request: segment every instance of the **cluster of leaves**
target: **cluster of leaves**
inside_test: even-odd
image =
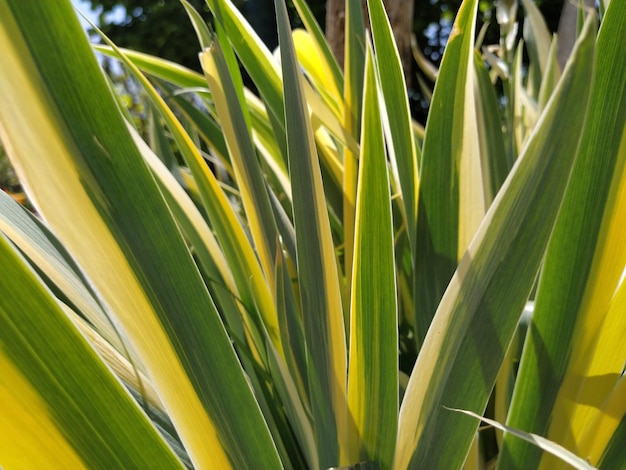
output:
[[[178,2],[152,0],[90,0],[91,7],[99,12],[99,22],[101,30],[113,41],[130,49],[146,53],[174,61],[193,70],[201,71],[195,46],[196,39],[193,29],[188,27],[188,17]],[[266,45],[271,48],[277,46],[276,25],[272,0],[262,0],[242,1],[232,2],[242,13]],[[206,3],[200,0],[193,0],[189,2],[206,21],[212,23],[213,17]],[[323,23],[325,12],[325,0],[307,2],[317,20]],[[290,12],[293,19],[297,18],[294,6],[290,5]],[[114,21],[109,20],[121,10],[122,16]]]
[[[372,468],[482,468],[496,455],[498,468],[624,467],[626,457],[625,288],[626,245],[621,239],[626,221],[626,5],[621,1],[601,2],[599,31],[596,12],[587,12],[566,69],[557,68],[556,45],[532,1],[522,0],[527,24],[523,43],[514,41],[516,1],[501,2],[501,45],[478,52],[474,46],[478,0],[462,1],[436,80],[425,130],[411,121],[401,65],[381,0],[368,1],[371,32],[365,32],[359,0],[347,0],[345,70],[340,71],[306,2],[293,0],[305,29],[291,31],[285,1],[275,0],[280,49],[274,57],[230,0],[206,0],[215,20],[213,33],[189,2],[182,2],[198,37],[202,74],[157,57],[115,47],[88,45],[68,2],[0,1],[0,43],[7,45],[0,59],[0,136],[40,217],[35,217],[0,192],[0,429],[9,429],[0,442],[2,468],[324,468],[361,463]],[[96,60],[92,49],[120,60],[148,98],[146,140]],[[398,369],[398,353],[405,347],[419,352],[410,377]],[[498,433],[477,430],[484,412],[494,418]],[[258,97],[243,86],[240,63],[254,81]],[[493,84],[497,81],[505,91],[504,114]],[[531,65],[521,66],[525,49]]]

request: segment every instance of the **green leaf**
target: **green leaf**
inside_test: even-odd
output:
[[[304,0],[294,0],[293,5],[295,6],[302,21],[307,30],[312,37],[324,64],[324,68],[328,70],[329,78],[332,84],[327,91],[332,95],[340,97],[343,89],[344,80],[339,66],[324,36],[324,34],[307,4]],[[346,38],[350,37],[346,33]]]
[[[543,450],[552,454],[562,461],[567,463],[578,470],[592,470],[595,468],[586,461],[559,445],[549,440],[537,435],[521,431],[499,423],[498,422],[469,411],[457,409],[450,409],[450,410],[466,414],[474,418],[482,421],[502,431],[504,431]]]
[[[79,333],[52,296],[12,247],[4,236],[0,234],[0,286],[5,295],[0,296],[0,405],[4,411],[0,415],[0,426],[3,430],[3,437],[0,441],[0,464],[7,468],[93,468],[108,469],[112,466],[123,468],[184,468],[167,445],[130,396]]]
[[[531,96],[536,100],[539,96],[539,89],[542,83],[543,77],[546,75],[549,64],[548,59],[550,54],[551,40],[551,35],[543,17],[540,11],[533,1],[529,0],[522,0],[526,18],[523,32],[530,58],[529,79]]]
[[[237,99],[241,105],[245,103],[243,82],[236,57],[228,41],[227,36],[221,23],[221,14],[215,24],[217,37],[223,46],[220,53],[225,67],[228,71],[229,79],[236,94]],[[196,32],[203,53],[210,49],[215,40],[212,34],[204,20],[191,4],[185,0],[181,0]],[[249,115],[244,107],[242,113],[249,128]],[[222,12],[218,11],[218,14]]]
[[[457,266],[484,214],[485,204],[475,110],[473,80],[473,66],[474,58],[473,45],[477,0],[465,0],[459,11],[445,51],[435,88],[426,127],[421,166],[419,212],[415,258],[415,290],[417,342],[421,345],[437,306]]]
[[[38,209],[77,261],[137,349],[195,466],[276,468],[281,465],[272,440],[220,318],[176,224],[150,172],[128,132],[69,2],[40,3],[0,1],[2,43],[8,45],[0,60],[0,120],[8,152]],[[28,120],[17,119],[28,108]],[[80,220],[80,230],[67,221]],[[55,55],[50,55],[50,45],[55,45]]]
[[[65,301],[79,311],[93,326],[117,351],[124,352],[125,348],[123,341],[113,324],[106,311],[98,301],[95,293],[88,286],[87,280],[64,247],[45,225],[22,207],[4,192],[0,192],[0,229],[12,242],[48,280],[49,289],[54,289]]]
[[[237,93],[218,42],[214,42],[209,50],[201,53],[201,62],[208,81],[226,140],[238,187],[244,207],[249,228],[264,272],[265,280],[271,290],[275,291],[274,267],[278,242],[278,232],[262,172],[254,148],[243,110],[238,99]]]
[[[218,157],[228,172],[232,175],[232,168],[224,136],[218,123],[210,116],[198,109],[194,103],[186,97],[176,93],[174,89],[161,83],[160,89],[162,89],[166,102],[184,116],[187,121],[194,129],[202,140],[206,143],[213,154]]]
[[[525,346],[508,422],[511,426],[546,436],[572,449],[577,447],[578,434],[584,430],[585,419],[575,410],[580,406],[601,406],[606,396],[597,393],[599,385],[592,386],[595,374],[589,368],[593,350],[610,346],[597,343],[602,328],[614,329],[614,325],[605,322],[609,305],[619,283],[626,263],[626,251],[623,242],[625,208],[622,202],[625,158],[624,135],[626,128],[626,10],[617,3],[611,3],[606,13],[597,39],[597,55],[589,107],[575,166],[548,250],[538,290],[534,315]],[[505,439],[503,469],[520,462],[534,467],[541,457],[537,449]],[[615,357],[610,368],[600,372],[615,382],[623,370],[623,357]],[[584,404],[573,398],[581,396],[587,386],[594,399]]]
[[[345,65],[344,108],[343,124],[348,131],[357,138],[360,138],[361,121],[363,97],[366,37],[361,4],[358,0],[346,1],[346,30],[345,39],[348,43],[345,49],[344,61]],[[343,154],[343,218],[344,240],[344,268],[346,275],[346,285],[351,287],[353,262],[355,223],[355,216],[358,170],[358,156],[350,148],[345,148]]]
[[[350,356],[348,378],[348,406],[350,414],[350,423],[356,427],[350,430],[351,435],[350,462],[377,461],[381,463],[382,468],[391,468],[395,446],[398,403],[397,314],[393,227],[391,211],[391,200],[382,125],[379,109],[376,78],[371,49],[368,47],[362,122],[363,121],[357,197],[355,235],[355,248],[351,294]]]
[[[443,406],[468,410],[481,414],[485,409],[499,369],[510,343],[536,276],[568,179],[578,142],[571,135],[578,135],[583,125],[594,56],[593,21],[589,21],[567,69],[535,132],[489,210],[453,277],[438,308],[415,365],[400,410],[398,443],[394,465],[400,468],[461,468],[478,424],[474,420],[447,410]],[[568,116],[567,125],[562,124],[564,116]]]
[[[176,179],[153,153],[137,133],[133,131],[133,137],[145,161],[150,168],[173,215],[193,250],[208,289],[219,310],[225,317],[228,327],[229,334],[241,342],[246,343],[242,318],[245,314],[244,308],[238,300],[238,291],[229,265],[213,233],[198,209]]]
[[[622,358],[626,357],[626,347],[623,340],[623,332],[626,328],[626,319],[623,313],[626,308],[626,284],[622,283],[613,299],[604,323],[608,327],[603,327],[599,335],[598,344],[588,375],[595,374],[585,381],[584,398],[591,396],[599,398],[602,402],[600,406],[597,399],[592,402],[596,405],[591,407],[580,406],[589,416],[584,416],[588,421],[578,442],[581,455],[586,455],[590,461],[600,462],[600,468],[617,468],[626,464],[626,450],[623,445],[623,440],[626,430],[626,375],[614,374],[614,363]],[[626,200],[622,195],[621,202]]]
[[[492,202],[510,170],[509,164],[507,160],[498,99],[482,57],[478,52],[474,50],[474,68],[476,88],[476,115],[482,172],[484,176],[484,189],[487,205]]]
[[[267,107],[268,114],[272,124],[279,147],[283,150],[286,141],[285,132],[285,124],[283,110],[284,106],[281,88],[281,79],[278,73],[278,69],[270,52],[241,14],[230,0],[207,0],[207,4],[224,30],[240,60],[254,82]]]
[[[557,46],[558,42],[555,36],[551,43],[545,71],[541,81],[541,85],[538,98],[537,98],[539,109],[543,110],[549,98],[552,94],[561,74],[557,56],[558,47]]]
[[[297,387],[301,400],[307,404],[308,408],[310,403],[307,368],[307,356],[303,325],[289,273],[283,257],[278,255],[276,263],[277,290],[276,295],[283,344],[288,345],[285,349],[285,359],[292,375],[291,379]],[[309,456],[311,460],[317,460],[317,454]]]
[[[309,361],[309,382],[312,412],[318,448],[319,461],[322,469],[338,464],[346,427],[346,344],[338,273],[318,158],[313,137],[313,133],[304,97],[304,93],[292,41],[286,9],[283,0],[275,0],[278,26],[285,102],[285,116],[290,174],[292,183],[294,222],[296,232],[299,284]]]
[[[240,295],[247,312],[251,312],[252,322],[259,313],[277,349],[282,352],[275,304],[274,304],[268,284],[264,282],[264,275],[258,259],[237,215],[223,191],[217,179],[205,163],[199,151],[174,114],[157,91],[146,78],[104,35],[103,39],[107,42],[118,52],[119,56],[146,92],[172,134],[174,140],[193,175],[206,210],[228,261]],[[257,348],[262,347],[257,340]]]
[[[626,468],[626,448],[623,444],[626,434],[626,412],[624,404],[626,403],[626,379],[622,376],[605,409],[604,417],[607,421],[599,423],[598,429],[604,429],[601,425],[606,424],[612,425],[611,421],[615,421],[615,417],[621,415],[622,417],[615,427],[610,439],[604,450],[600,463],[600,470],[621,469]]]
[[[415,145],[405,81],[402,66],[390,23],[387,17],[381,0],[373,0],[368,3],[375,53],[376,68],[382,93],[383,109],[383,118],[388,134],[388,146],[395,179],[399,182],[411,248],[415,251],[415,234],[417,219],[419,186],[418,173],[418,164],[420,159],[419,148]]]
[[[147,54],[122,48],[119,48],[123,55],[133,62],[139,68],[144,72],[167,81],[183,88],[187,88],[206,87],[206,82],[203,76],[197,72],[191,70],[176,63]],[[96,51],[116,59],[119,57],[118,52],[110,46],[106,45],[95,44],[91,47]]]

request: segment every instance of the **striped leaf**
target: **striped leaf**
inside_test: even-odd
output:
[[[609,5],[598,35],[598,59],[595,69],[587,121],[583,130],[576,163],[554,233],[549,246],[538,290],[534,315],[525,347],[507,425],[545,436],[577,452],[581,432],[585,430],[592,408],[601,406],[623,372],[624,356],[615,355],[617,343],[612,341],[599,342],[603,329],[612,330],[621,323],[615,315],[608,317],[609,307],[626,264],[626,249],[623,242],[625,209],[623,200],[626,115],[626,9],[617,2]],[[536,466],[541,456],[537,450],[510,438],[506,438],[501,469],[523,461],[525,465]],[[605,356],[602,362],[592,363],[594,355]]]
[[[551,36],[544,19],[535,3],[530,0],[521,0],[525,11],[526,20],[524,23],[524,36],[530,57],[530,63],[529,92],[534,99],[538,98],[543,75],[546,75],[549,64],[548,60],[550,52]]]
[[[0,424],[4,435],[0,442],[0,465],[5,469],[38,468],[152,468],[167,466],[171,468],[184,468],[138,406],[84,339],[47,289],[4,237],[0,234],[0,287],[4,293],[0,298],[0,401],[3,411],[0,415]]]
[[[383,115],[386,131],[389,135],[388,143],[394,176],[398,183],[402,195],[408,234],[412,250],[415,250],[415,234],[417,219],[419,186],[418,173],[418,166],[422,157],[415,143],[404,76],[402,66],[390,23],[387,17],[381,0],[374,0],[367,3],[371,23],[373,40],[376,54],[376,68],[382,92],[382,102],[386,111]]]
[[[341,107],[341,96],[344,80],[339,66],[329,46],[324,37],[324,33],[318,24],[307,3],[303,0],[294,0],[293,4],[297,10],[301,20],[311,36],[321,63],[328,76],[326,80],[327,85],[326,90],[320,90],[320,92],[327,93],[337,100],[337,105]]]
[[[378,461],[383,468],[391,468],[395,446],[398,403],[397,317],[393,230],[390,193],[382,125],[378,102],[376,77],[370,48],[368,48],[364,94],[362,135],[357,197],[355,233],[355,248],[350,310],[350,354],[348,380],[348,402],[350,421],[356,428],[350,430],[350,462],[368,461]]]
[[[489,210],[460,264],[438,308],[415,365],[400,410],[398,443],[394,465],[398,468],[460,468],[468,451],[478,424],[475,420],[443,408],[450,407],[483,413],[500,367],[535,279],[568,179],[578,142],[571,135],[579,135],[584,119],[580,104],[587,100],[594,52],[593,21],[589,21],[574,53],[574,57],[542,118],[540,130],[534,134]],[[563,127],[563,116],[568,116],[568,125]]]
[[[275,0],[277,16],[285,102],[285,121],[287,125],[289,168],[292,184],[294,219],[296,233],[299,286],[309,359],[309,382],[312,412],[320,464],[323,469],[338,464],[346,430],[346,343],[338,273],[318,157],[316,150],[302,85],[302,79],[296,59],[284,0]]]
[[[233,168],[249,226],[266,280],[270,289],[275,290],[274,266],[278,241],[278,233],[264,179],[254,148],[243,110],[239,101],[235,86],[232,81],[218,42],[214,42],[209,50],[202,52],[200,58],[210,87],[213,92],[213,97],[228,147]]]
[[[357,0],[346,1],[346,30],[345,39],[347,43],[344,56],[345,70],[344,97],[344,110],[343,123],[346,129],[357,138],[360,138],[361,120],[362,111],[365,61],[365,50],[366,38],[361,3]],[[351,286],[352,276],[354,244],[356,199],[358,170],[358,154],[345,147],[343,155],[343,218],[344,240],[344,268],[346,275],[346,287]]]
[[[275,447],[218,314],[181,235],[159,190],[125,126],[69,2],[40,3],[0,2],[3,43],[10,45],[2,56],[0,119],[11,158],[38,209],[77,261],[136,347],[194,464],[199,466],[277,468],[280,464]],[[29,109],[28,121],[17,119],[23,109]],[[49,53],[51,44],[56,45],[54,56]],[[70,221],[80,220],[80,230]],[[46,184],[52,180],[63,184]]]
[[[415,290],[417,339],[419,345],[423,341],[437,306],[457,266],[484,214],[485,202],[475,110],[473,78],[475,16],[478,2],[474,0],[464,0],[459,11],[443,57],[432,100],[425,133],[422,161],[420,167],[420,198],[415,259]]]
[[[170,131],[175,142],[190,170],[196,183],[205,209],[208,213],[234,277],[242,302],[253,318],[259,313],[278,351],[282,351],[275,307],[268,284],[264,282],[265,277],[257,257],[235,211],[215,176],[205,163],[199,151],[174,114],[157,91],[147,79],[104,35],[104,40],[117,51],[120,58],[145,90]],[[260,347],[260,340],[256,340],[257,347]],[[252,318],[248,323],[253,322]]]
[[[481,56],[475,50],[474,59],[474,68],[476,88],[476,115],[481,161],[481,167],[484,177],[484,191],[487,205],[492,202],[510,170],[509,164],[507,160],[498,100],[495,90],[491,83],[489,75]]]

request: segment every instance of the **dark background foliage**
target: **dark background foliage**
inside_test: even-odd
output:
[[[197,41],[193,29],[181,4],[174,0],[89,0],[94,9],[100,9],[100,23],[104,32],[117,44],[129,48],[138,50],[176,61],[188,67],[199,70],[197,55]],[[455,14],[463,0],[415,0],[414,17],[414,30],[419,45],[426,55],[436,64],[440,60]],[[273,0],[234,0],[235,4],[251,24],[265,43],[272,49],[277,45]],[[564,0],[535,0],[546,20],[551,31],[556,31]],[[308,3],[322,28],[325,26],[326,0],[309,0]],[[480,21],[492,21],[493,16],[494,0],[480,0]],[[107,16],[114,8],[122,6],[126,13],[124,21],[117,23],[106,23]],[[188,0],[209,22],[211,18],[206,3],[202,0]],[[486,43],[497,43],[499,32],[494,20],[490,28],[486,39]],[[292,5],[289,1],[293,25],[297,26],[299,21]]]
[[[172,60],[192,69],[200,71],[198,59],[198,43],[193,29],[182,5],[177,0],[89,0],[93,8],[100,11],[100,27],[118,45]],[[413,30],[419,47],[435,66],[439,64],[456,12],[463,0],[415,0]],[[269,48],[274,49],[278,44],[274,14],[274,0],[233,0],[235,4]],[[480,0],[479,29],[484,22],[489,24],[484,44],[496,44],[499,40],[499,30],[495,18],[494,5],[496,0]],[[542,12],[551,31],[556,32],[564,0],[534,0]],[[428,103],[418,89],[416,80],[412,80],[409,95],[413,117],[423,124],[426,120]],[[325,28],[326,14],[326,0],[307,0],[308,4],[321,27]],[[209,22],[213,20],[204,0],[188,0]],[[107,22],[110,12],[121,7],[125,18],[118,22]],[[292,1],[287,1],[293,27],[301,25]],[[519,21],[523,21],[521,7],[518,12]],[[246,84],[254,90],[253,84],[247,79]]]

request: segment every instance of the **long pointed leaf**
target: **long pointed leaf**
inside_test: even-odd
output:
[[[418,205],[419,182],[418,177],[418,165],[422,155],[418,154],[419,148],[415,145],[405,81],[402,66],[390,22],[385,13],[382,0],[371,0],[368,4],[373,39],[375,50],[376,68],[382,93],[384,108],[383,117],[389,137],[388,144],[390,151],[390,157],[402,194],[408,233],[412,251],[414,250]]]
[[[466,414],[477,419],[481,420],[502,431],[505,431],[510,434],[550,453],[561,460],[567,463],[578,470],[593,470],[594,468],[588,462],[559,445],[547,439],[537,435],[521,431],[499,423],[498,422],[481,416],[475,413],[464,410],[452,409],[454,411]]]
[[[459,11],[443,57],[434,93],[425,133],[422,161],[420,167],[420,190],[417,250],[415,254],[415,280],[416,324],[418,345],[422,342],[435,311],[460,259],[483,216],[485,208],[474,105],[473,76],[474,53],[473,48],[475,16],[478,2],[474,0],[465,0]]]
[[[275,0],[279,33],[285,102],[285,121],[287,125],[287,138],[290,174],[292,181],[294,220],[297,238],[298,272],[306,339],[310,359],[309,368],[309,381],[312,411],[317,441],[320,465],[324,468],[339,465],[346,418],[346,343],[338,274],[317,153],[315,147],[312,130],[304,98],[302,83],[293,46],[285,4],[283,0]]]
[[[358,0],[351,0],[346,3],[346,32],[345,36],[346,44],[344,58],[345,64],[344,109],[343,123],[347,130],[353,134],[356,138],[360,138],[361,120],[362,111],[366,37],[361,4]],[[350,148],[345,148],[343,156],[343,217],[344,239],[344,262],[347,286],[351,286],[354,244],[354,234],[358,165],[358,157]]]
[[[350,354],[348,380],[348,405],[350,413],[350,423],[356,427],[350,432],[351,447],[350,462],[367,461],[379,461],[383,468],[391,468],[396,438],[398,401],[397,316],[393,229],[391,210],[391,201],[381,118],[379,113],[376,80],[371,48],[368,48],[362,122],[363,122],[356,213],[355,236],[355,250],[351,296]]]
[[[232,206],[221,188],[217,179],[205,163],[199,151],[172,111],[166,104],[160,95],[143,74],[116,47],[109,39],[103,36],[104,40],[109,43],[142,86],[163,118],[194,177],[203,201],[231,269],[243,302],[249,312],[259,312],[272,339],[278,350],[282,351],[278,329],[276,309],[267,283],[263,282],[265,278],[257,257]]]
[[[200,466],[239,467],[252,465],[275,469],[280,463],[265,423],[244,376],[218,314],[186,246],[150,173],[125,126],[69,2],[37,3],[10,1],[0,3],[3,18],[1,31],[10,47],[2,54],[0,71],[0,120],[9,153],[36,205],[87,274],[104,300],[110,307],[137,348],[194,463]],[[56,46],[54,55],[49,54],[51,44]],[[64,184],[49,184],[51,179]]]
[[[0,234],[0,288],[3,294],[0,298],[0,395],[2,438],[0,442],[0,465],[4,468],[101,468],[152,468],[165,465],[171,468],[184,468],[135,403],[90,347],[45,288],[10,245],[6,238]]]
[[[626,258],[623,241],[623,214],[613,214],[619,187],[624,177],[624,155],[620,151],[626,124],[626,11],[620,3],[611,3],[606,13],[598,37],[598,54],[588,115],[570,184],[548,251],[537,295],[535,312],[525,346],[511,409],[507,424],[526,431],[544,435],[550,430],[549,438],[565,443],[563,433],[578,433],[570,428],[571,410],[584,382],[599,328],[623,271]],[[505,438],[502,469],[522,461],[526,465],[535,466],[540,456],[536,449]],[[614,373],[622,373],[623,358],[618,358]]]
[[[278,233],[265,183],[243,112],[218,42],[214,42],[209,51],[201,52],[201,61],[210,86],[225,136],[238,185],[253,240],[270,289],[275,290],[274,270]]]
[[[335,96],[337,100],[340,99],[344,83],[340,68],[325,39],[323,32],[317,23],[307,3],[303,0],[294,0],[293,3],[297,10],[301,19],[307,30],[312,37],[321,57],[320,59],[323,63],[325,68],[330,76],[327,80],[331,83],[328,87],[330,94]]]
[[[400,411],[398,446],[395,459],[395,468],[460,468],[470,447],[477,425],[476,421],[445,409],[444,406],[468,410],[482,414],[537,273],[568,179],[578,142],[570,136],[577,135],[582,126],[589,86],[593,59],[593,21],[589,21],[574,53],[574,57],[542,118],[540,130],[534,134],[487,214],[461,262],[439,306],[412,373]],[[568,126],[562,127],[563,116],[568,116]]]

